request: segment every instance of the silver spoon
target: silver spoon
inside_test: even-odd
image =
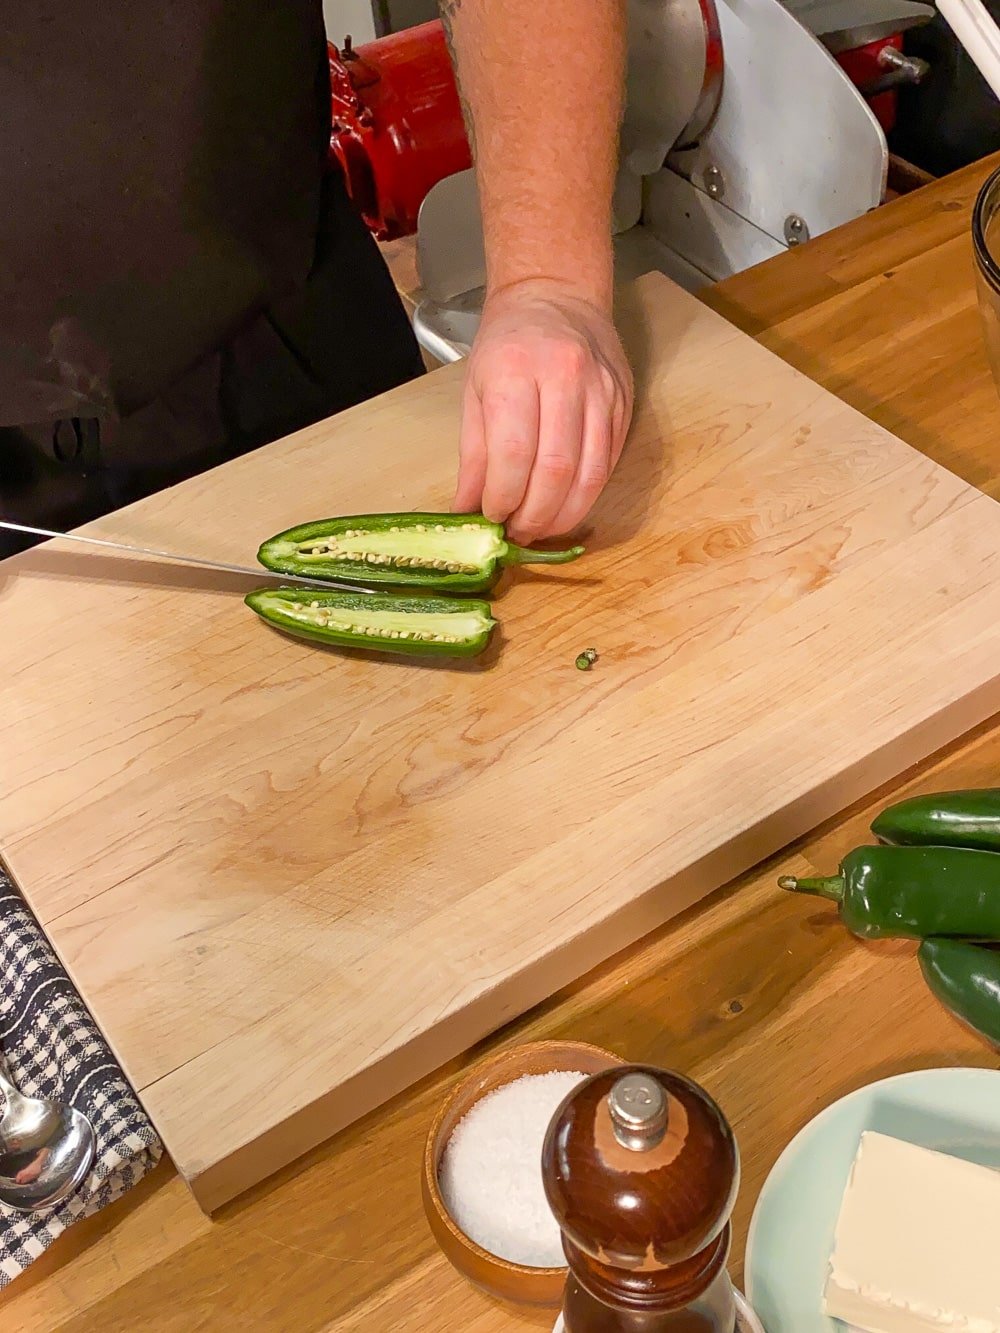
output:
[[[11,1082],[6,1061],[0,1053],[0,1089],[6,1103],[0,1125],[0,1202],[20,1211],[29,1212],[53,1206],[77,1189],[89,1171],[95,1153],[95,1134],[89,1118],[66,1104],[23,1095]]]

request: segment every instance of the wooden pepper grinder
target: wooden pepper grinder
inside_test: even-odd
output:
[[[561,1229],[569,1271],[562,1310],[566,1333],[735,1333],[736,1315],[733,1291],[726,1269],[731,1240],[730,1219],[739,1184],[739,1156],[733,1133],[720,1109],[702,1089],[681,1075],[645,1066],[625,1066],[596,1075],[573,1090],[553,1119],[544,1143],[542,1165],[547,1198]]]

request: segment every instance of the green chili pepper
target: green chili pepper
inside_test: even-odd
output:
[[[598,654],[595,649],[589,648],[578,655],[575,661],[576,668],[583,671],[590,670],[593,665],[598,659]]]
[[[918,957],[925,981],[936,998],[954,1015],[995,1044],[1000,1045],[1000,952],[982,946],[949,939],[927,939],[920,946]]]
[[[985,789],[977,791],[949,792],[910,798],[891,807],[878,816],[872,825],[872,833],[886,844],[951,846],[1000,851],[1000,789]]]
[[[485,648],[495,624],[486,601],[393,596],[384,594],[346,593],[316,589],[264,589],[249,594],[244,601],[266,622],[288,634],[323,644],[410,655],[474,657]]]
[[[781,878],[780,886],[791,891],[824,897],[839,903],[841,919],[850,931],[863,939],[942,936],[991,941],[1000,939],[1000,854],[964,848],[906,846],[873,846],[856,849],[845,857],[836,876],[814,879]]]
[[[476,515],[405,513],[353,516],[313,522],[292,528],[266,541],[259,549],[258,560],[271,571],[314,578],[449,592],[478,592],[492,587],[505,565],[532,563],[562,564],[576,559],[585,552],[580,546],[557,552],[528,550],[506,541],[503,526]]]

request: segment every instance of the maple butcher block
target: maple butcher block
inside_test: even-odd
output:
[[[664,278],[649,276],[624,295],[621,323],[638,372],[639,404],[630,446],[596,516],[586,558],[561,570],[518,572],[493,598],[502,636],[484,660],[443,667],[328,653],[269,631],[243,606],[241,580],[46,546],[0,567],[1,852],[111,1044],[202,1207],[214,1210],[846,805],[990,716],[1000,704],[1000,511],[992,500],[839,400]],[[453,367],[92,525],[96,534],[247,564],[261,540],[296,522],[339,513],[446,507],[453,479],[461,368]],[[600,654],[589,673],[573,665],[588,646]]]
[[[420,1187],[422,1155],[429,1127],[450,1090],[491,1056],[534,1040],[575,1037],[640,1061],[682,1069],[709,1089],[731,1119],[742,1151],[743,1177],[735,1214],[731,1273],[740,1285],[747,1224],[766,1174],[791,1137],[817,1112],[844,1093],[901,1070],[960,1064],[997,1066],[998,1054],[955,1022],[926,990],[907,943],[858,944],[839,925],[832,910],[774,889],[779,873],[822,873],[865,837],[873,814],[905,793],[994,784],[1000,759],[1000,731],[991,723],[891,784],[607,963],[209,1218],[168,1163],[118,1203],[73,1229],[0,1296],[2,1324],[31,1333],[129,1333],[138,1325],[158,1333],[215,1333],[221,1314],[249,1330],[305,1329],[357,1333],[376,1327],[411,1333],[446,1327],[488,1333],[551,1329],[551,1318],[496,1306],[457,1275],[437,1249],[424,1217]],[[984,162],[705,294],[708,301],[841,397],[989,494],[1000,492],[1000,465],[995,444],[1000,413],[976,311],[968,227],[972,198],[993,163]]]

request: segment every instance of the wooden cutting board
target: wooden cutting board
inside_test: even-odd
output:
[[[241,581],[50,545],[0,567],[0,849],[204,1208],[215,1208],[866,791],[996,711],[1000,705],[1000,507],[860,416],[658,276],[629,291],[621,319],[639,373],[640,405],[628,452],[598,511],[586,560],[548,573],[521,571],[495,600],[504,640],[482,663],[444,669],[330,654],[274,634],[242,606]],[[461,369],[455,366],[94,525],[102,535],[250,563],[259,540],[295,522],[334,513],[447,506],[453,478]],[[591,673],[576,671],[573,659],[588,646],[601,654]]]

